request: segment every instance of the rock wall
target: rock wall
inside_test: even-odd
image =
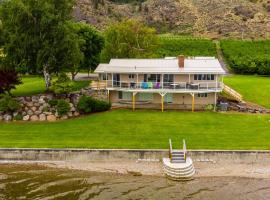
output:
[[[31,96],[19,97],[17,99],[20,103],[21,109],[17,111],[12,113],[8,113],[0,112],[0,120],[9,121],[23,120],[24,121],[55,121],[60,119],[62,120],[70,118],[79,116],[80,114],[76,108],[79,98],[83,95],[91,96],[98,99],[105,100],[107,97],[105,92],[96,92],[90,89],[82,89],[81,91],[72,93],[65,95],[43,94]],[[57,111],[55,106],[50,106],[49,101],[53,99],[63,99],[69,103],[70,107],[70,111],[65,115],[60,116]]]

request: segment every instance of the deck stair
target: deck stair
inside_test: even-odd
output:
[[[191,158],[186,156],[187,154],[185,140],[183,140],[183,150],[173,150],[172,147],[172,143],[170,139],[169,141],[169,147],[170,145],[169,152],[169,158],[163,158],[163,167],[165,175],[170,179],[175,180],[188,180],[192,178],[192,177],[195,173],[195,171],[192,160]]]
[[[223,83],[223,90],[227,95],[231,96],[231,97],[239,102],[244,103],[242,95],[227,85]]]
[[[94,90],[97,90],[106,89],[106,83],[98,81],[92,81],[90,85],[90,88]]]

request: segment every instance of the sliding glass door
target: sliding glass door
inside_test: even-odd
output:
[[[163,84],[164,88],[170,88],[171,84],[175,83],[174,82],[174,75],[172,74],[164,74],[163,77]]]

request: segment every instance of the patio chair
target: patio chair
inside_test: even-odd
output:
[[[143,89],[147,89],[148,88],[148,84],[146,82],[142,82],[141,87]]]
[[[149,89],[153,88],[153,83],[152,82],[148,82],[148,88],[151,88]]]
[[[158,82],[156,83],[154,88],[157,89],[161,88],[160,87],[160,83]]]

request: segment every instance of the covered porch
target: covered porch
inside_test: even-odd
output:
[[[119,107],[130,108],[134,111],[137,109],[147,109],[145,108],[153,109],[157,109],[163,111],[167,109],[170,110],[190,110],[193,112],[197,110],[203,110],[206,106],[210,104],[214,106],[214,111],[216,108],[217,96],[217,92],[207,93],[180,93],[158,92],[153,93],[139,92],[128,92],[116,91],[112,90],[112,91],[108,90],[108,99],[112,104],[113,107]]]

